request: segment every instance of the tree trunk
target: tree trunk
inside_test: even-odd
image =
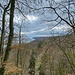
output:
[[[4,37],[5,25],[5,20],[7,9],[9,8],[10,2],[10,0],[8,4],[4,9],[2,20],[2,29],[0,41],[0,55],[4,54],[3,53],[3,49],[4,41]]]
[[[6,62],[8,59],[10,50],[11,50],[10,46],[11,46],[13,38],[13,20],[14,14],[15,4],[15,0],[10,0],[11,5],[10,8],[10,16],[9,23],[9,27],[10,33],[9,31],[8,41],[5,53],[3,62]],[[0,69],[0,75],[4,75],[5,70],[5,66],[4,63]]]
[[[22,67],[21,61],[22,63],[21,58],[21,52],[20,47],[17,52],[17,61],[16,65],[18,68],[19,62],[20,60],[20,64]],[[19,47],[21,44],[21,27],[20,25],[19,32]],[[19,75],[17,72],[16,75]],[[22,73],[20,74],[22,75]]]
[[[2,48],[4,40],[4,36],[5,24],[5,19],[6,9],[4,9],[4,11],[2,21],[2,29],[0,42],[0,57],[2,54]]]
[[[9,56],[9,53],[11,49],[10,47],[12,43],[13,37],[13,22],[14,12],[15,4],[15,0],[11,0],[11,3],[10,14],[9,27],[10,33],[9,31],[8,41],[5,53],[4,60],[2,61],[7,61]]]

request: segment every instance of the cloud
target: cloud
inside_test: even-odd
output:
[[[45,28],[35,31],[25,32],[21,32],[21,34],[34,34],[40,32],[42,32],[48,29],[49,28]]]
[[[39,18],[36,16],[30,15],[25,16],[27,17],[30,22],[35,21]]]
[[[71,29],[71,27],[67,25],[61,25],[57,26],[51,29],[59,31],[60,29],[62,31]]]
[[[61,26],[57,26],[51,29],[50,29],[47,27],[36,30],[31,31],[33,30],[29,31],[23,32],[20,34],[24,34],[29,37],[46,37],[55,36],[67,34],[69,29],[71,29],[71,27],[67,25],[59,25]]]

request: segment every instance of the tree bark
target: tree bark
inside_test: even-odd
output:
[[[9,23],[9,27],[10,33],[9,31],[8,41],[5,53],[4,60],[2,61],[7,61],[9,56],[9,53],[11,49],[10,47],[12,43],[13,37],[13,22],[14,12],[15,4],[15,0],[10,0],[11,2],[10,15]]]
[[[15,0],[10,0],[10,5],[11,3],[10,9],[10,13],[9,26],[9,32],[8,41],[5,53],[4,57],[3,62],[6,62],[8,59],[10,50],[11,50],[10,46],[11,46],[13,38],[13,20],[14,14],[15,4]],[[5,66],[4,63],[0,69],[0,75],[4,75],[5,70]]]
[[[0,41],[0,55],[4,54],[3,53],[3,49],[4,41],[4,37],[5,25],[5,20],[7,9],[9,8],[10,2],[10,0],[8,4],[4,9],[2,20],[2,29]]]

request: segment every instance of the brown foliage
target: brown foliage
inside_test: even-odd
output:
[[[17,44],[19,45],[15,45],[11,46],[11,49],[23,49],[25,45],[23,44]]]
[[[6,63],[5,68],[5,74],[17,73],[22,71],[21,67],[19,67],[21,66],[17,67],[12,63]]]

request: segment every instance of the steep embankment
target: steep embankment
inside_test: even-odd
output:
[[[19,46],[20,52],[19,59],[19,63],[22,67],[23,71],[22,70],[23,75],[25,74],[28,75],[29,67],[28,69],[29,63],[29,61],[31,57],[30,56],[33,49],[35,53],[36,64],[35,67],[37,75],[39,71],[38,72],[38,68],[39,68],[42,63],[42,66],[43,64],[42,69],[46,74],[50,74],[54,75],[59,74],[60,71],[59,68],[63,68],[61,69],[66,71],[64,71],[64,75],[66,74],[72,70],[69,63],[67,59],[68,56],[69,60],[72,61],[70,62],[75,61],[74,58],[75,54],[73,53],[75,53],[74,48],[75,50],[75,38],[74,38],[75,36],[73,35],[66,35],[68,36],[64,36],[52,37],[43,39],[43,38],[40,39],[39,37],[39,39],[27,44],[21,44],[20,48]],[[18,49],[15,48],[14,50],[14,47],[11,48],[13,48],[11,52],[10,53],[10,60],[8,61],[16,63],[17,61],[17,55]],[[66,66],[66,67],[64,66],[65,64]],[[67,56],[66,58],[66,54]],[[65,67],[62,67],[63,66]]]

